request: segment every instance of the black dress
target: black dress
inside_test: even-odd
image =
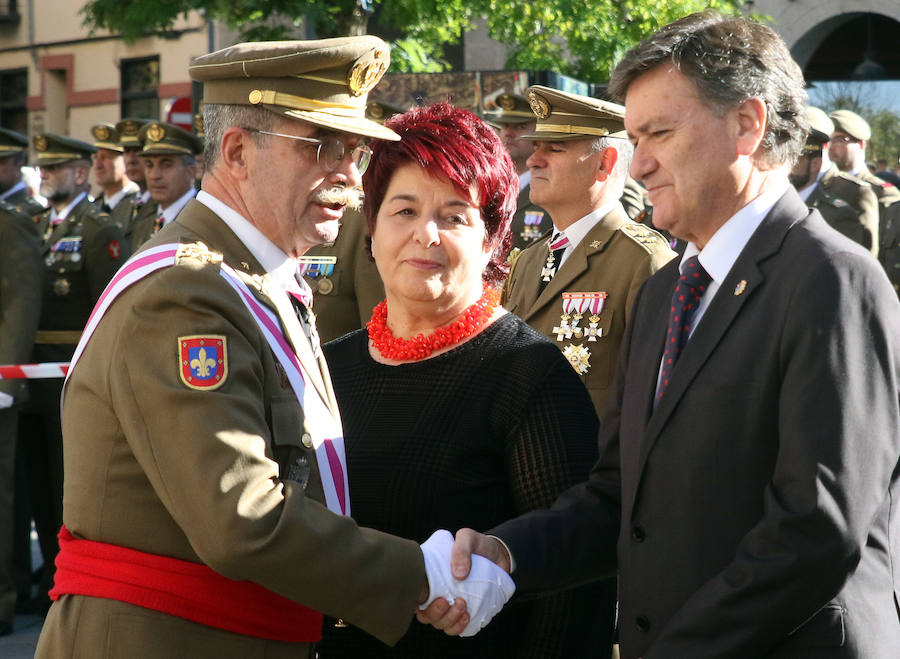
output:
[[[552,343],[512,314],[505,315],[468,342],[429,360],[393,366],[380,364],[369,356],[367,330],[358,330],[324,346],[343,422],[352,514],[359,524],[422,542],[439,528],[455,531],[465,525],[481,531],[528,510],[549,506],[562,490],[585,479],[597,455],[596,442],[598,423],[590,398],[571,366]],[[594,585],[526,602],[510,602],[483,631],[470,638],[448,637],[442,632],[414,621],[407,635],[392,649],[355,627],[338,628],[326,617],[319,654],[324,659],[390,657],[429,658],[584,657],[598,628],[612,623],[591,618]]]

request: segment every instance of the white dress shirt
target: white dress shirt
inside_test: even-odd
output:
[[[165,209],[161,207],[159,208],[159,212],[163,217],[163,226],[168,224],[175,219],[175,218],[189,201],[197,195],[197,191],[192,185],[187,192]]]
[[[575,222],[564,230],[558,229],[554,224],[554,231],[563,231],[568,239],[569,243],[564,252],[557,268],[561,267],[572,252],[584,238],[595,226],[599,222],[610,212],[617,207],[624,213],[620,202],[617,200],[609,204],[600,207]]]

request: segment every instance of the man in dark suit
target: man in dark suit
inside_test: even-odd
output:
[[[809,210],[788,183],[787,173],[803,146],[807,129],[803,76],[779,36],[750,20],[705,12],[680,19],[633,48],[616,68],[610,83],[614,98],[625,98],[627,131],[635,149],[632,174],[647,186],[659,225],[688,242],[685,254],[649,279],[639,295],[622,351],[617,388],[600,432],[600,458],[587,482],[563,495],[550,509],[513,520],[490,531],[497,538],[460,530],[452,558],[456,577],[464,576],[470,550],[510,566],[520,593],[563,587],[619,572],[619,642],[623,658],[766,657],[893,658],[900,647],[900,493],[898,387],[900,376],[900,306],[873,256],[829,227],[816,210]],[[465,618],[461,605],[435,604],[421,617],[453,633]]]

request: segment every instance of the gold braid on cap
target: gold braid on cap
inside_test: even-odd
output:
[[[609,135],[609,130],[605,128],[597,128],[581,126],[539,123],[536,128],[536,132],[560,133],[575,134],[583,134],[601,136],[605,136]]]
[[[309,98],[297,96],[272,90],[252,90],[248,96],[248,101],[253,105],[272,105],[313,112],[325,112],[333,115],[354,118],[364,117],[365,108],[325,102]]]

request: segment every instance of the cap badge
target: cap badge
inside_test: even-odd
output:
[[[510,111],[515,108],[515,100],[510,96],[506,94],[502,94],[498,99],[498,104],[503,110]]]
[[[374,60],[363,63],[357,63],[350,72],[348,83],[350,90],[353,95],[358,96],[368,92],[377,84],[387,69],[387,66],[383,58],[381,51],[376,51]]]
[[[49,147],[47,140],[43,135],[39,135],[34,138],[34,146],[37,151],[47,151]]]
[[[532,110],[538,119],[545,119],[550,113],[550,105],[545,99],[533,91],[531,91],[528,96],[528,100]]]
[[[158,142],[163,139],[165,135],[165,131],[162,127],[157,124],[152,124],[148,129],[146,135],[149,140],[153,142]]]
[[[100,125],[93,128],[93,133],[95,138],[99,141],[108,141],[110,138],[110,133],[109,129],[105,126]]]
[[[128,121],[123,124],[122,129],[122,134],[129,136],[134,136],[138,134],[140,127],[136,122]]]
[[[369,116],[374,119],[382,119],[384,116],[384,111],[381,105],[380,106],[377,102],[373,102],[368,104],[366,112]]]

